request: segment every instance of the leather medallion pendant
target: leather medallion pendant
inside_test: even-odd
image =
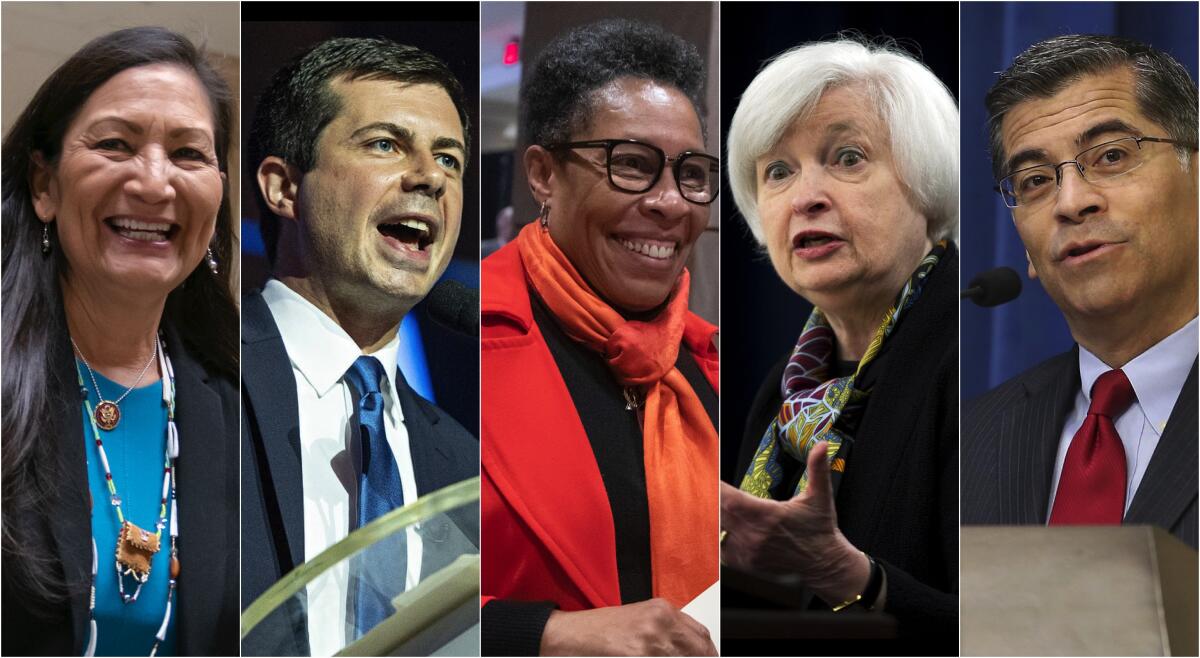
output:
[[[149,578],[152,557],[159,551],[160,546],[157,534],[144,530],[126,520],[122,525],[117,544],[116,559],[119,565],[125,568],[124,574],[133,576],[138,582],[143,583]]]
[[[120,412],[119,408],[115,403],[108,401],[101,401],[96,407],[94,411],[94,418],[98,426],[104,430],[109,431],[115,428],[118,424],[120,420]]]

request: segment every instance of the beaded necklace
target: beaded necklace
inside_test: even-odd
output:
[[[179,453],[179,437],[175,419],[175,385],[173,368],[160,336],[155,341],[162,381],[162,400],[168,411],[164,474],[159,516],[154,533],[139,528],[125,519],[120,498],[111,471],[90,400],[90,394],[77,363],[78,380],[82,391],[85,416],[89,419],[93,436],[105,474],[105,483],[120,526],[114,561],[120,597],[124,604],[135,604],[143,585],[148,581],[152,558],[160,549],[162,532],[167,523],[168,500],[170,505],[169,539],[170,565],[167,602],[162,622],[149,655],[154,656],[165,638],[169,624],[173,597],[180,569],[177,553],[178,531],[178,518],[175,484],[175,463]],[[97,640],[97,626],[95,618],[95,586],[98,563],[98,550],[93,536],[92,580],[89,610],[90,637],[85,656],[94,656]],[[131,594],[125,594],[125,576],[130,576],[137,585]],[[96,398],[104,401],[97,385]]]

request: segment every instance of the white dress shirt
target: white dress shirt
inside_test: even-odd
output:
[[[356,505],[358,475],[351,457],[350,444],[359,439],[350,422],[357,406],[357,397],[344,375],[363,353],[350,336],[324,312],[276,279],[266,283],[262,294],[276,322],[288,354],[296,384],[299,418],[304,514],[304,560],[310,560],[347,535],[351,526],[351,514]],[[311,656],[330,656],[352,639],[353,627],[347,615],[348,565],[345,560],[307,586],[308,628]],[[387,381],[382,382],[385,434],[399,468],[405,504],[417,500],[417,489],[408,437],[395,386],[399,335],[372,355],[383,364]],[[419,579],[421,566],[421,542],[414,528],[407,529],[407,587],[413,587]]]
[[[1194,318],[1184,326],[1121,367],[1132,385],[1136,398],[1132,405],[1114,421],[1124,447],[1127,469],[1127,485],[1124,509],[1127,513],[1198,353],[1198,320]],[[1052,510],[1064,462],[1072,439],[1083,423],[1089,407],[1091,389],[1098,377],[1112,368],[1080,345],[1079,360],[1081,388],[1076,397],[1073,408],[1067,415],[1058,448],[1047,515]]]

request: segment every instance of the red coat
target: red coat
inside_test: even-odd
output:
[[[494,598],[533,601],[550,600],[566,611],[621,605],[612,513],[594,454],[556,363],[532,315],[528,288],[518,246],[514,241],[483,261],[481,281],[481,508],[482,604]],[[712,341],[717,329],[689,311],[682,342],[691,351],[714,390],[718,390],[718,355]]]

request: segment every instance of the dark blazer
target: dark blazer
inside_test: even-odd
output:
[[[303,494],[297,390],[292,368],[279,330],[267,304],[259,291],[242,297],[242,378],[243,430],[242,453],[242,543],[246,557],[242,566],[242,604],[243,610],[285,574],[304,562]],[[397,368],[395,372],[396,387],[409,439],[418,492],[420,497],[454,483],[479,475],[479,441],[453,418],[414,392]],[[290,636],[299,639],[288,655],[306,655],[308,651],[304,613],[297,613],[295,628],[268,628],[281,620],[269,618],[253,631],[243,648],[244,655],[282,650]],[[478,521],[458,524],[468,540],[478,546]],[[423,573],[445,566],[423,560]]]
[[[869,654],[918,651],[927,655],[957,654],[958,641],[958,343],[957,254],[952,246],[944,260],[934,269],[920,298],[902,319],[885,345],[884,361],[860,423],[836,499],[838,525],[852,544],[876,559],[885,570],[887,581],[886,611],[898,619],[900,637],[921,648],[874,644]],[[747,469],[764,432],[783,402],[780,387],[787,356],[768,374],[753,403],[740,448],[737,486]],[[726,640],[725,652],[735,655],[732,645]]]
[[[1077,347],[1038,365],[963,406],[962,434],[962,524],[1044,525],[1047,521],[1047,510],[1057,451],[1065,420],[1080,388]],[[1155,525],[1167,530],[1195,549],[1197,545],[1197,411],[1197,367],[1194,363],[1123,523],[1129,525]]]
[[[181,567],[175,601],[176,634],[180,655],[237,655],[240,617],[236,598],[239,586],[237,448],[238,427],[237,384],[232,379],[211,372],[186,349],[169,326],[165,332],[167,349],[176,375],[176,420],[180,435],[180,453],[176,467],[176,488],[180,528],[178,551]],[[61,566],[70,594],[68,608],[53,618],[34,616],[5,580],[3,616],[3,655],[82,655],[89,637],[88,614],[92,555],[88,479],[80,400],[76,396],[63,404],[58,430],[46,439],[56,441],[61,489],[44,514],[20,522],[47,524],[55,546],[54,558]],[[111,568],[111,548],[98,547],[101,568]],[[73,370],[67,381],[76,381]],[[153,637],[147,637],[148,652]]]

